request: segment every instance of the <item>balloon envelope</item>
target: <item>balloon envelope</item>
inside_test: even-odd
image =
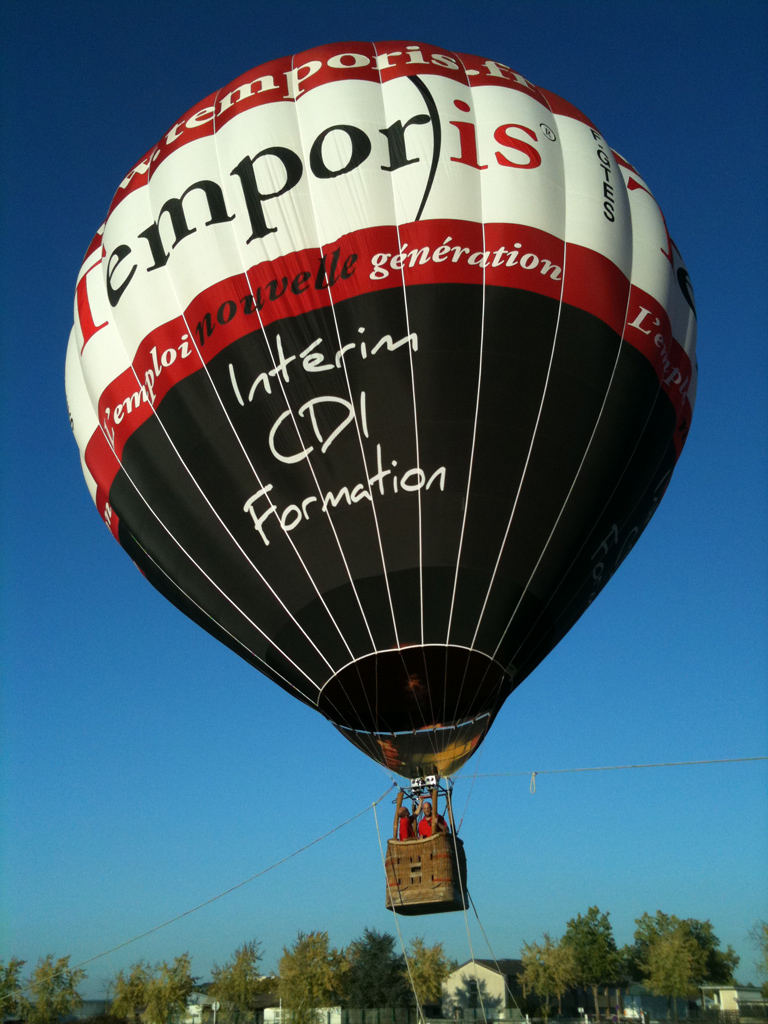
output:
[[[126,175],[81,267],[66,369],[68,405],[87,483],[107,526],[154,586],[195,621],[300,700],[317,708],[363,751],[403,775],[455,771],[477,748],[504,700],[562,638],[610,578],[656,510],[686,437],[695,393],[695,316],[690,282],[658,206],[643,180],[578,109],[498,62],[408,42],[325,46],[257,67],[189,109]]]

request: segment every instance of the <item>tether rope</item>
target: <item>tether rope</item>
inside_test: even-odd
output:
[[[408,976],[413,994],[416,1001],[419,1021],[424,1022],[424,1015],[412,974],[409,960],[399,925],[398,916],[395,911],[393,914],[399,939],[405,962]],[[381,802],[386,793],[381,798],[372,805],[374,814],[377,836],[385,878],[385,882],[388,883],[385,857],[381,837],[376,807],[376,803]],[[388,886],[386,891],[389,892]]]
[[[448,812],[452,828],[450,835],[453,844],[454,858],[460,890],[461,900],[471,960],[475,977],[475,982],[484,1022],[488,1024],[488,1019],[472,943],[467,910],[467,899],[470,893],[465,888],[461,870],[459,866],[458,841],[457,830],[452,810],[452,800],[453,786],[446,795]],[[437,806],[433,810],[437,813]]]
[[[507,981],[507,975],[501,969],[497,959],[488,939],[471,895],[467,890],[467,895],[470,901],[483,937],[498,971],[503,980],[504,986],[515,1006],[522,1016],[522,1011]]]
[[[470,954],[481,1011],[485,1024],[489,1024],[484,1001],[481,981],[478,973],[476,960],[472,943],[467,910],[467,898],[470,898],[468,890],[465,890],[459,868],[458,875],[461,897],[462,907]],[[458,839],[454,833],[453,837],[454,853],[458,867],[458,855],[456,839]]]
[[[373,809],[375,814],[376,805],[386,798],[394,786],[390,786],[378,799],[338,825],[270,865],[214,896],[158,925],[82,961],[72,967],[68,967],[47,977],[53,978],[80,968],[146,937],[194,913],[271,871],[337,832]],[[27,991],[33,986],[27,985],[15,991],[13,995]]]

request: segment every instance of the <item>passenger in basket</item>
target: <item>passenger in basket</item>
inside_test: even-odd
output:
[[[414,807],[409,813],[407,807],[402,806],[398,812],[398,840],[406,840],[416,838],[415,826],[417,815],[417,811]]]
[[[432,805],[430,801],[423,802],[423,816],[418,824],[418,834],[420,838],[429,837],[432,835]],[[448,827],[445,820],[442,815],[437,814],[437,832],[448,833]]]

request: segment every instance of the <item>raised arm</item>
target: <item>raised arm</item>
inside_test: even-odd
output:
[[[398,791],[396,800],[396,804],[393,827],[393,839],[398,839],[398,828],[400,815],[403,799],[403,795],[402,791]]]

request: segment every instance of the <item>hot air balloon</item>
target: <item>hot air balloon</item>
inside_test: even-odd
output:
[[[450,776],[475,752],[506,698],[546,656],[593,601],[644,530],[664,494],[689,428],[695,392],[695,314],[690,280],[646,182],[577,108],[497,61],[402,41],[327,45],[256,67],[189,109],[125,176],[81,266],[66,366],[67,401],[88,487],[109,529],[152,584],[187,615],[296,698],[319,710],[355,746],[403,777]]]

